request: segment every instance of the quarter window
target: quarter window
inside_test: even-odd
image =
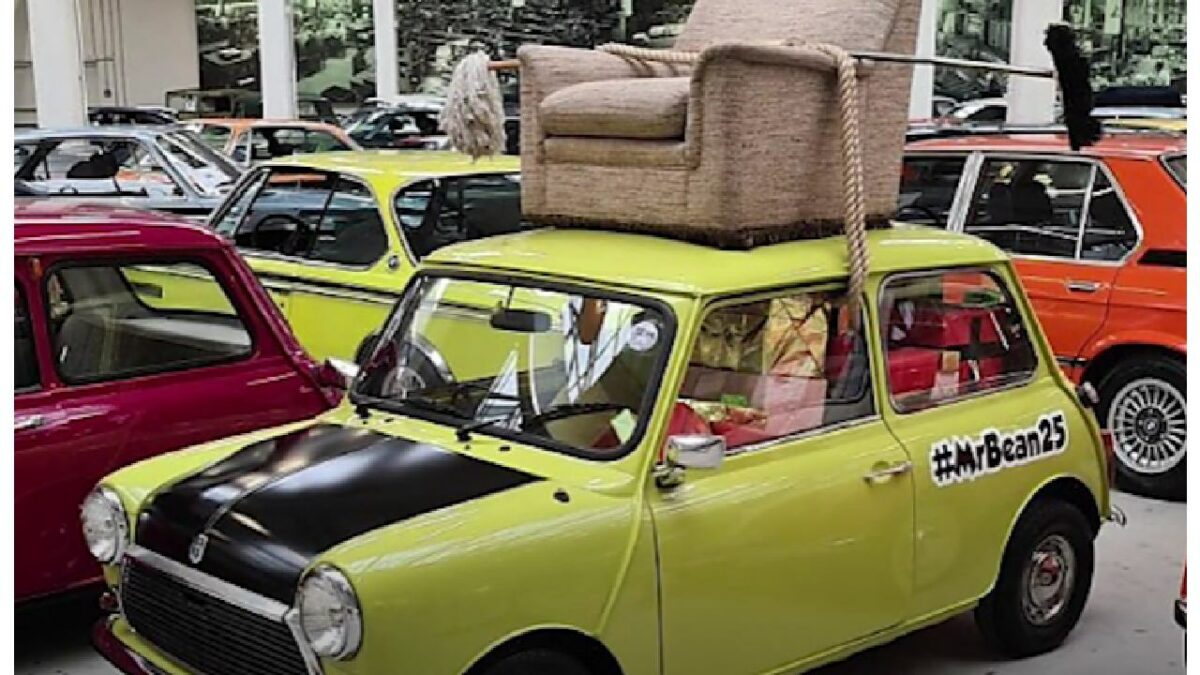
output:
[[[15,291],[15,329],[14,333],[15,349],[15,389],[19,391],[39,388],[40,384],[40,376],[36,356],[35,340],[28,309],[28,305],[21,287],[17,285]]]
[[[1138,243],[1138,234],[1128,213],[1116,189],[1103,171],[1097,171],[1089,205],[1088,217],[1085,228],[1080,249],[1081,258],[1087,260],[1099,260],[1114,261],[1123,259]]]
[[[1029,335],[1011,295],[999,278],[990,273],[978,271],[946,271],[891,279],[885,285],[881,302],[881,312],[889,389],[897,411],[909,412],[974,393],[996,389],[1029,378],[1037,365]]]
[[[964,231],[988,240],[1010,253],[1065,258],[1075,258],[1093,168],[1090,163],[1035,160],[992,159],[984,163]]]
[[[206,267],[194,263],[174,262],[166,263],[89,265],[58,268],[48,275],[46,283],[55,364],[63,380],[72,383],[115,380],[164,371],[185,369],[229,361],[249,354],[252,340],[223,287]]]
[[[861,329],[853,329],[843,290],[805,292],[718,308],[705,317],[690,358],[689,366],[671,422],[671,433],[709,433],[723,436],[730,450],[868,416],[874,411],[867,349]]]
[[[908,157],[904,163],[902,175],[897,220],[942,227],[947,226],[966,161],[965,157],[917,157]]]

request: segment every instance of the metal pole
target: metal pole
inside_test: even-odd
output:
[[[395,0],[373,0],[373,8],[376,96],[385,100],[393,100],[399,93],[399,78],[396,19],[395,14]]]
[[[933,117],[934,67],[930,65],[921,65],[914,68],[912,76],[909,119],[925,119]],[[939,4],[938,0],[922,0],[919,18],[916,52],[919,57],[933,57],[936,52],[936,39]]]
[[[297,112],[296,77],[296,64],[290,0],[258,0],[259,38],[259,55],[261,67],[261,86],[264,118],[295,119]]]

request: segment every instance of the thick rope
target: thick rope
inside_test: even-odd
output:
[[[778,46],[804,47],[820,52],[833,60],[837,70],[837,86],[845,209],[845,226],[849,263],[848,295],[852,304],[850,314],[857,319],[862,314],[856,310],[865,288],[869,266],[869,254],[867,244],[864,173],[861,140],[858,84],[856,61],[845,49],[835,45],[822,43],[797,44],[780,42]],[[631,59],[668,63],[693,63],[699,59],[700,52],[650,49],[612,43],[596,47],[599,51]]]
[[[506,147],[503,101],[497,79],[488,67],[489,57],[484,51],[477,51],[465,57],[454,69],[446,94],[446,103],[439,117],[440,125],[449,138],[452,147],[476,159],[501,153]]]

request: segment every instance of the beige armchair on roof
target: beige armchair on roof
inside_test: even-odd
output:
[[[520,48],[523,207],[528,217],[544,222],[638,229],[733,247],[841,232],[845,213],[834,59],[821,51],[800,47],[804,43],[830,43],[851,51],[914,52],[919,0],[697,0],[674,50],[700,52],[694,63],[673,64],[638,60],[597,51],[547,46]],[[911,66],[902,64],[861,63],[859,85],[867,219],[870,224],[885,222],[895,209],[908,106]]]

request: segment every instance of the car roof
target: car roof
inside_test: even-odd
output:
[[[1176,134],[1149,131],[1108,133],[1096,144],[1073,152],[1069,147],[1066,135],[1061,133],[1001,133],[966,134],[958,136],[917,140],[908,143],[906,148],[908,152],[929,151],[955,151],[966,152],[980,150],[1026,153],[1076,154],[1094,157],[1116,157],[1134,159],[1156,159],[1164,154],[1186,152],[1186,137]]]
[[[570,228],[545,228],[460,243],[434,251],[425,261],[432,266],[447,266],[533,274],[697,297],[735,294],[781,286],[841,279],[847,276],[846,238],[838,237],[788,242],[746,250],[724,250],[657,236]],[[872,273],[881,273],[996,263],[1007,259],[1000,250],[982,239],[933,228],[899,224],[868,233],[868,245]]]
[[[17,199],[14,208],[14,251],[17,256],[73,252],[122,253],[139,253],[178,250],[216,249],[228,246],[220,237],[196,222],[165,213],[122,207],[83,203],[65,203],[61,200]]]
[[[187,124],[203,124],[236,128],[271,127],[300,128],[316,130],[336,131],[341,129],[335,125],[315,120],[309,120],[282,118],[194,118],[187,121]]]
[[[115,125],[89,126],[83,127],[55,129],[40,129],[20,130],[15,133],[14,138],[15,142],[32,141],[43,139],[62,138],[89,138],[93,137],[116,138],[123,138],[136,137],[148,139],[153,139],[165,134],[185,130],[183,126],[175,124],[150,126],[140,125],[124,125]]]
[[[431,176],[465,175],[491,173],[514,173],[520,171],[519,157],[505,155],[474,160],[468,155],[452,151],[416,150],[363,150],[293,155],[264,162],[262,166],[277,166],[302,167],[325,171],[344,173],[364,178],[397,177],[411,180]]]

